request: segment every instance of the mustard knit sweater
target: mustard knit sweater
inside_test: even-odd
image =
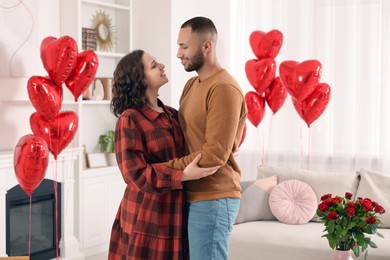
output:
[[[180,124],[186,140],[186,157],[175,159],[165,164],[172,168],[183,170],[195,157],[201,151],[202,157],[199,163],[200,167],[208,167],[218,165],[222,166],[215,174],[198,180],[187,181],[183,184],[187,194],[187,200],[192,202],[206,200],[211,200],[223,198],[240,198],[240,180],[241,174],[239,166],[234,158],[233,153],[237,148],[241,140],[244,126],[246,120],[247,110],[243,94],[237,82],[225,69],[221,70],[201,82],[198,77],[191,78],[185,85],[180,101],[179,118]]]

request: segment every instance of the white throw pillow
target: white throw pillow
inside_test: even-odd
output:
[[[370,170],[365,169],[361,169],[360,172],[361,179],[358,187],[356,197],[369,198],[383,206],[386,212],[380,216],[382,224],[377,227],[386,228],[390,228],[390,174],[386,174],[377,172]]]

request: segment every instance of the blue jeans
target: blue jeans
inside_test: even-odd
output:
[[[228,260],[228,249],[230,236],[235,219],[237,216],[240,203],[240,199],[236,198],[224,198],[222,199],[187,203],[188,211],[188,231],[190,260]]]

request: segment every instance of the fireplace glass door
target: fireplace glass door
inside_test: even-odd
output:
[[[56,257],[56,223],[60,227],[61,219],[59,213],[56,218],[55,209],[55,204],[54,183],[50,180],[44,180],[36,190],[32,194],[31,214],[30,211],[30,199],[25,192],[21,189],[19,185],[10,190],[7,194],[7,254],[10,256],[19,256],[28,255],[29,242],[30,240],[30,255],[32,260],[37,259],[48,259]],[[59,188],[57,192],[58,201],[61,202],[61,195],[60,184],[57,184]],[[58,240],[61,237],[59,228]],[[59,204],[59,212],[61,212]],[[30,224],[30,217],[31,219],[31,227]]]

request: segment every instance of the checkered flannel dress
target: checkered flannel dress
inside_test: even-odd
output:
[[[139,110],[131,109],[126,110],[118,120],[115,132],[115,148],[119,168],[127,185],[112,228],[108,259],[113,260],[139,260],[173,260],[188,259],[188,246],[184,210],[184,194],[181,181],[182,171],[171,169],[159,163],[184,155],[184,139],[177,118],[177,111],[172,108],[164,106],[165,113],[159,113],[146,106]]]

